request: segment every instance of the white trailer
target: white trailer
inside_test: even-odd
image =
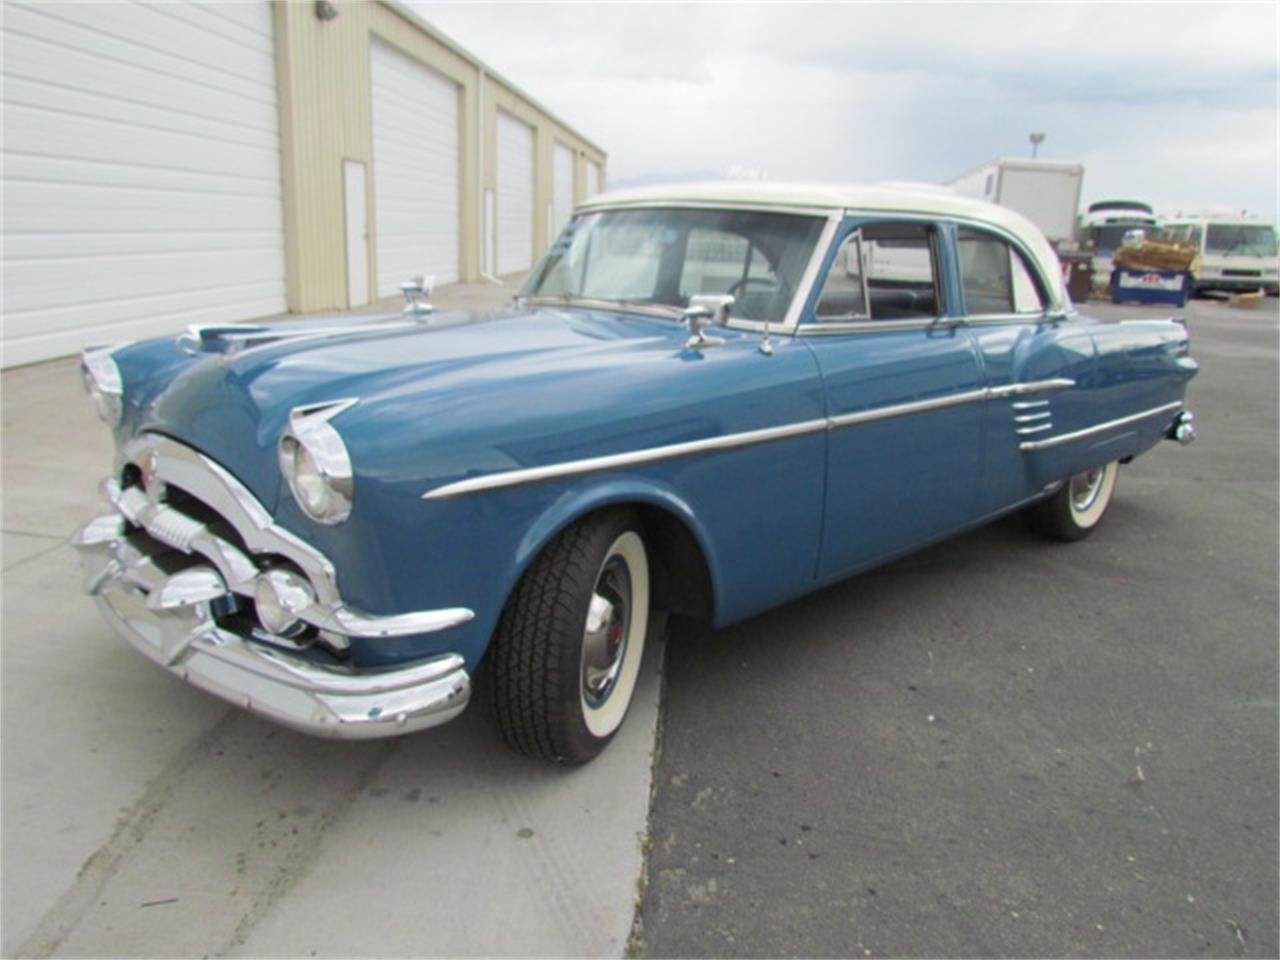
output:
[[[1003,205],[1020,213],[1032,221],[1054,245],[1073,239],[1084,173],[1084,164],[1056,162],[1034,159],[998,158],[950,180],[945,184],[959,194]]]

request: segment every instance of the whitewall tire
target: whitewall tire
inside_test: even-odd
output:
[[[605,510],[574,523],[549,542],[522,577],[505,608],[487,656],[492,712],[507,744],[522,753],[566,764],[582,764],[598,754],[621,727],[633,697],[643,656],[650,615],[650,571],[647,551],[636,516],[628,510]]]
[[[1028,516],[1034,529],[1049,538],[1067,541],[1076,541],[1085,538],[1100,524],[1111,503],[1118,475],[1119,463],[1114,461],[1072,476],[1054,494],[1029,508]]]

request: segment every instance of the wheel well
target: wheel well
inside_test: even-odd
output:
[[[634,503],[627,506],[639,516],[652,563],[652,601],[655,609],[709,621],[713,612],[713,590],[709,570],[701,546],[683,520],[662,508],[650,504]]]

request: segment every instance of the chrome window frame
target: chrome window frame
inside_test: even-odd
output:
[[[1023,256],[1025,264],[1049,295],[1049,303],[1041,313],[973,315],[950,316],[944,313],[931,320],[865,321],[825,323],[814,320],[798,324],[794,332],[800,336],[874,333],[909,330],[923,330],[962,325],[981,326],[1013,323],[1035,325],[1062,321],[1079,314],[1069,300],[1055,301],[1053,295],[1055,287],[1047,281],[1037,258],[1014,234],[1000,226],[980,219],[952,214],[934,214],[865,209],[844,209],[842,218],[876,219],[880,218],[931,223],[939,226],[970,227],[988,232],[1007,242]]]
[[[866,320],[820,320],[818,316],[818,302],[814,300],[813,323],[796,325],[796,334],[825,335],[841,333],[882,333],[891,330],[927,330],[960,323],[953,317],[948,317],[945,310],[931,316],[913,317],[902,320],[874,320],[869,314]],[[929,265],[933,271],[933,286],[934,298],[941,307],[946,299],[942,275],[938,239],[943,235],[939,227],[946,221],[927,214],[896,214],[891,217],[897,220],[912,220],[934,228],[929,235]],[[860,224],[840,242],[842,248],[854,235],[863,241],[863,228],[869,224]],[[870,291],[865,273],[863,277],[863,299],[870,308]],[[849,219],[850,212],[846,210],[840,221]],[[867,218],[883,223],[875,214]]]
[[[808,263],[781,324],[729,317],[726,327],[743,331],[798,336],[873,333],[909,330],[923,330],[956,325],[1037,324],[1065,319],[1076,314],[1069,299],[1059,302],[1054,299],[1055,286],[1047,281],[1039,261],[1017,236],[997,224],[964,215],[905,211],[876,208],[848,208],[823,205],[773,204],[749,202],[679,200],[635,200],[579,206],[574,215],[630,209],[690,209],[768,212],[801,215],[825,220]],[[945,225],[970,227],[990,233],[1005,241],[1018,251],[1031,274],[1048,294],[1049,303],[1041,313],[1029,314],[950,316],[944,312],[932,318],[877,321],[822,322],[805,319],[825,260],[840,226],[850,218],[922,223],[940,228]],[[937,276],[939,291],[943,291],[945,277]],[[939,267],[935,240],[935,271]],[[935,231],[935,238],[941,236],[941,229]]]
[[[737,318],[730,314],[725,327],[746,331],[775,334],[795,334],[800,318],[809,301],[817,275],[829,249],[834,235],[844,218],[843,210],[824,206],[809,206],[790,204],[775,204],[685,201],[645,201],[610,203],[578,207],[574,216],[618,210],[649,209],[682,209],[774,213],[804,216],[825,222],[816,239],[812,253],[781,322],[777,323]]]
[[[941,312],[930,318],[916,318],[897,320],[881,320],[823,321],[817,318],[815,301],[812,321],[798,324],[795,331],[796,335],[827,335],[935,329],[958,324],[961,319],[948,316],[945,310],[945,283],[940,270],[939,241],[942,232],[939,228],[945,224],[955,222],[955,217],[887,211],[869,211],[845,209],[841,212],[840,221],[854,218],[870,221],[895,221],[920,223],[935,228],[931,235],[931,256],[935,288]],[[861,224],[849,235],[860,234],[865,224]]]

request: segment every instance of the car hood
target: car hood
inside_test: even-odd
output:
[[[514,308],[496,313],[438,314],[416,319],[396,316],[367,318],[329,317],[246,328],[256,339],[238,342],[234,326],[205,336],[205,354],[196,348],[175,374],[171,367],[153,391],[129,398],[135,408],[134,429],[162,432],[197,448],[235,472],[265,504],[273,504],[280,488],[274,448],[295,406],[352,398],[359,402],[333,419],[348,444],[358,473],[372,478],[428,447],[440,475],[474,469],[509,424],[536,408],[542,419],[557,405],[591,419],[604,395],[616,397],[621,387],[651,377],[657,364],[682,351],[687,332],[680,324],[663,318],[580,309]],[[127,353],[121,359],[127,384],[131,358]],[[170,365],[177,350],[170,341],[165,347]]]

